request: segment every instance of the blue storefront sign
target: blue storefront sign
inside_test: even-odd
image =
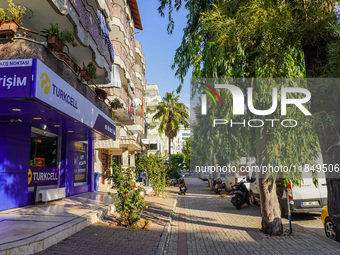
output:
[[[30,97],[30,90],[32,79],[32,59],[18,59],[16,60],[0,60],[0,98],[11,98]]]
[[[75,119],[91,128],[96,130],[106,135],[115,141],[116,135],[116,123],[104,114],[87,99],[39,60],[35,59],[34,64],[36,65],[35,82],[34,80],[35,90],[34,97],[60,111]]]
[[[28,186],[31,187],[35,185],[36,182],[38,187],[52,185],[58,185],[59,172],[59,168],[45,167],[36,167],[30,166],[29,170],[28,171]]]

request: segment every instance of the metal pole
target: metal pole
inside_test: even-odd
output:
[[[291,215],[290,204],[288,192],[287,185],[286,186],[286,193],[288,213],[289,227],[289,234],[292,234],[292,230]]]

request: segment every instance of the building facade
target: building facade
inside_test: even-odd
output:
[[[146,64],[141,44],[134,38],[136,29],[141,30],[143,29],[138,7],[137,1],[133,0],[119,0],[114,2],[110,11],[110,36],[115,55],[112,74],[110,82],[99,86],[107,92],[108,98],[112,103],[113,117],[117,125],[117,134],[116,141],[111,140],[107,141],[96,141],[95,146],[97,155],[95,165],[96,172],[100,173],[104,170],[110,168],[111,160],[124,169],[131,166],[135,166],[135,153],[142,150],[142,140],[145,136],[145,126],[144,93],[146,84],[145,73]],[[106,183],[103,178],[100,183]]]
[[[147,132],[146,130],[147,135],[145,139],[143,139],[143,143],[148,152],[154,154],[158,153],[161,157],[167,155],[168,151],[168,139],[164,134],[161,136],[158,131],[159,127],[159,120],[152,120],[156,110],[156,106],[161,102],[162,102],[162,98],[159,94],[159,89],[157,84],[151,84],[146,86],[145,92],[146,112]]]
[[[110,39],[114,33],[110,27],[113,19],[114,5],[111,1],[50,0],[52,1],[32,0],[28,1],[18,0],[14,3],[27,7],[21,27],[17,32],[0,30],[0,175],[0,210],[23,206],[36,201],[45,201],[52,200],[94,190],[95,141],[115,141],[122,133],[113,119],[109,100],[104,98],[98,84],[108,84],[112,81],[115,70],[112,64],[115,60],[114,49]],[[58,24],[59,31],[70,30],[76,39],[62,48],[51,42],[47,34],[41,35],[42,30],[50,27],[50,24]],[[86,65],[91,62],[96,68],[96,78],[86,81],[82,75],[83,63]],[[0,8],[7,9],[7,1],[1,1]]]

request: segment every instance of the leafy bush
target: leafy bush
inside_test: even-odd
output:
[[[169,182],[168,181],[166,168],[163,163],[163,162],[159,160],[157,156],[153,155],[154,154],[147,155],[147,153],[142,154],[144,155],[139,155],[136,159],[136,164],[138,173],[139,172],[144,172],[145,170],[146,176],[150,182],[150,184],[153,190],[155,195],[157,196],[161,195],[164,196],[165,188],[168,184]]]
[[[8,0],[8,7],[5,12],[4,8],[0,8],[0,26],[3,22],[8,21],[14,21],[21,25],[23,18],[24,15],[26,11],[26,9],[25,7],[20,5],[14,5],[16,4],[12,3],[12,0]]]
[[[119,222],[120,225],[128,226],[132,226],[140,220],[141,216],[142,210],[147,207],[145,203],[144,198],[141,194],[144,188],[140,187],[137,188],[135,182],[134,178],[135,174],[135,169],[132,167],[122,170],[118,166],[115,162],[112,162],[112,174],[110,169],[106,170],[102,175],[105,179],[111,180],[113,183],[111,187],[117,189],[117,196],[114,203],[121,218]],[[110,196],[115,197],[115,194],[109,194]]]

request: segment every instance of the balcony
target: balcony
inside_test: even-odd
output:
[[[121,46],[117,45],[114,44],[113,47],[115,54],[115,63],[119,65],[124,71],[124,76],[126,80],[125,84],[129,83],[127,82],[129,81],[132,88],[136,87],[135,86],[134,84],[135,82],[135,76],[134,72],[131,67],[132,66],[130,62],[126,56],[126,54]],[[123,78],[122,76],[121,79]]]
[[[141,44],[139,41],[135,40],[134,39],[135,47],[135,52],[137,56],[135,57],[136,61],[137,64],[139,60],[141,64],[145,72],[145,59]]]
[[[133,68],[132,68],[135,73],[135,78],[136,76],[135,82],[135,86],[140,89],[144,89],[144,88],[146,85],[145,72],[140,65],[136,63],[136,64],[133,65]]]
[[[111,113],[107,104],[97,98],[95,92],[88,86],[84,85],[80,79],[70,67],[63,61],[59,59],[50,51],[46,47],[40,43],[34,41],[26,40],[22,38],[15,38],[14,40],[7,43],[0,43],[0,60],[13,59],[22,59],[37,58],[50,68],[54,72],[64,80],[97,107],[102,111],[108,116],[111,116]]]
[[[134,123],[132,125],[128,125],[128,129],[131,131],[135,132],[139,132],[143,137],[145,133],[145,122],[144,117],[139,116],[135,116]]]
[[[134,60],[135,56],[134,55],[134,40],[133,42],[134,31],[128,28],[131,26],[129,26],[127,18],[129,16],[125,13],[124,9],[118,6],[114,5],[110,12],[111,22],[112,22],[111,27],[110,36],[112,40],[119,42],[124,44],[123,48],[124,47],[132,59]]]
[[[93,60],[97,67],[97,83],[106,83],[110,76],[112,66],[113,56],[110,51],[109,40],[105,39],[102,31],[99,25],[97,16],[84,5],[84,1],[68,0],[58,0],[50,1],[32,0],[28,1],[22,0],[16,0],[15,4],[21,4],[27,8],[26,13],[23,19],[22,27],[29,29],[27,31],[19,30],[15,36],[22,37],[38,42],[43,42],[47,39],[40,35],[40,31],[50,26],[50,24],[58,24],[61,31],[67,29],[75,35],[75,41],[71,44],[66,44],[68,49],[67,53],[75,60],[78,65],[86,64]],[[0,8],[7,8],[7,1],[1,1]],[[98,5],[93,5],[94,13],[98,9]]]
[[[133,101],[126,91],[123,87],[121,88],[111,87],[109,88],[102,88],[107,92],[108,96],[108,100],[113,101],[116,97],[123,105],[123,107],[119,109],[114,110],[114,114],[116,119],[121,122],[125,124],[133,124],[134,120],[134,109],[132,106]]]

